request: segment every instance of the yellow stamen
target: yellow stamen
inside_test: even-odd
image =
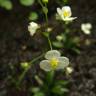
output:
[[[69,17],[70,16],[70,12],[68,11],[64,11],[63,15],[65,16],[63,17]]]
[[[50,63],[53,69],[55,69],[58,65],[58,61],[59,63],[58,59],[54,58],[53,57],[50,61]]]

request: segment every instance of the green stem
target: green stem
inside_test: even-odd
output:
[[[46,23],[48,26],[48,17],[46,13],[45,14]]]
[[[41,5],[42,9],[44,5],[42,4],[41,0],[38,0],[38,3]]]
[[[48,35],[47,39],[48,37],[48,42],[51,50],[52,50],[52,46],[51,41],[49,35]],[[46,25],[48,25],[48,17],[47,13],[45,13]],[[45,4],[45,5],[47,9],[47,4]]]
[[[47,8],[47,4],[44,5],[46,6],[43,5],[41,1],[42,0],[38,0],[39,4],[40,4],[42,8],[42,10],[45,6]],[[48,17],[46,13],[44,11],[46,22],[48,25]]]
[[[51,41],[48,35],[48,42],[51,50],[52,50],[52,46]]]
[[[48,24],[48,13],[45,13],[45,15],[47,26]],[[46,2],[45,5],[45,6],[48,10]]]
[[[43,10],[44,7],[48,8],[47,7],[47,4],[45,2],[45,6],[44,6],[41,1],[42,0],[38,0],[38,1],[41,6]],[[47,37],[50,48],[52,51],[52,46],[51,41],[49,35]],[[48,27],[48,16],[46,12],[44,12],[45,16],[46,24]]]
[[[46,82],[48,85],[49,88],[52,83],[53,83],[55,72],[53,71],[49,71],[51,72],[47,72],[46,77]]]
[[[29,62],[29,65],[24,71],[21,75],[19,79],[19,82],[17,82],[17,85],[19,85],[23,79],[25,75],[30,68],[32,63],[33,63],[38,60],[43,56],[45,55],[43,54],[41,55]]]

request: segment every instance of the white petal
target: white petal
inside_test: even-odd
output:
[[[69,6],[65,6],[63,7],[62,8],[62,9],[64,15],[64,12],[68,12],[69,14],[68,18],[69,16],[70,18],[72,14],[71,9]]]
[[[58,58],[59,62],[57,69],[62,69],[66,68],[69,64],[69,59],[66,57],[60,57]]]
[[[88,22],[87,24],[82,24],[81,26],[81,30],[86,34],[90,34],[91,32],[92,24],[91,26]]]
[[[92,25],[90,23],[86,23],[86,27],[87,29],[91,29],[92,27]]]
[[[81,24],[81,29],[82,31],[85,30],[85,24]]]
[[[34,22],[30,22],[29,25],[30,27],[31,25],[34,29],[34,27],[37,28],[38,28],[38,24]]]
[[[62,10],[59,8],[57,8],[57,12],[61,17],[62,13]]]
[[[62,9],[58,8],[57,7],[57,11],[59,19],[59,20],[63,20],[64,17]]]
[[[55,50],[50,50],[52,51],[48,51],[45,55],[46,60],[47,59],[51,59],[55,57],[56,58],[60,57],[60,55],[61,55],[59,51]]]
[[[88,30],[84,30],[82,31],[86,34],[90,34],[91,32],[91,31],[87,29]]]
[[[30,30],[30,35],[33,36],[36,32],[36,30],[32,30],[31,32]]]
[[[40,62],[40,68],[45,71],[51,71],[51,67],[48,60],[44,60]]]
[[[63,6],[62,9],[64,11],[71,11],[71,8],[68,6]]]
[[[87,24],[82,24],[81,27],[82,30],[90,30],[92,27],[93,26],[89,23],[85,23]]]
[[[60,20],[64,20],[64,15],[62,13],[61,15],[57,14],[58,17],[55,19]]]
[[[35,34],[36,30],[37,29],[35,29],[30,26],[28,26],[28,31],[29,31],[31,36],[33,36]]]
[[[63,18],[64,21],[72,21],[76,19],[78,17],[71,17],[67,18]]]
[[[61,20],[61,16],[58,14],[56,14],[56,18],[57,20]]]

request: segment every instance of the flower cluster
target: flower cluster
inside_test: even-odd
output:
[[[40,68],[44,70],[45,71],[59,70],[62,69],[66,68],[66,69],[70,74],[72,70],[69,68],[68,70],[69,61],[70,60],[66,57],[61,56],[60,52],[56,50],[51,50],[49,51],[45,54],[45,59],[47,60],[42,60],[40,63]],[[72,21],[76,19],[78,17],[72,17],[72,15],[71,8],[69,6],[65,6],[61,8],[57,8],[57,12],[58,16],[62,19],[60,20],[67,21]],[[35,22],[31,22],[28,27],[28,31],[29,31],[31,36],[33,36],[37,30],[37,29],[41,27],[36,23]],[[58,40],[62,40],[62,37],[58,36],[56,37]],[[42,0],[45,2],[46,1],[47,3],[47,0]]]
[[[72,21],[76,19],[78,17],[71,17],[72,15],[71,8],[69,6],[65,6],[63,7],[60,9],[61,8],[57,8],[57,13],[61,20],[66,21]],[[38,28],[40,28],[40,27],[37,23],[33,22],[31,22],[30,24],[29,22],[28,31],[29,31],[31,36],[33,36]],[[47,1],[48,0],[46,0],[46,1]]]

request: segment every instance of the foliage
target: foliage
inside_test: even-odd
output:
[[[41,80],[42,80],[43,84],[41,86],[40,83],[37,87],[35,86],[31,88],[29,89],[31,89],[30,92],[31,93],[35,94],[33,95],[36,96],[40,96],[38,95],[43,96],[47,96],[45,95],[49,96],[53,95],[54,96],[64,96],[65,93],[68,92],[67,85],[68,87],[68,81],[64,80],[56,80],[56,78],[54,76],[54,72],[48,72],[47,74],[46,72],[46,76],[43,81],[38,75],[37,74],[38,78],[37,80],[36,78],[37,83],[39,78]]]
[[[72,50],[74,52],[78,54],[80,54],[80,49],[79,51],[80,43],[80,37],[78,36],[72,36],[71,32],[72,32],[72,30],[68,28],[68,26],[70,23],[66,24],[64,24],[65,27],[64,32],[60,33],[62,34],[57,35],[55,41],[53,41],[53,46],[57,48],[64,48],[68,50]],[[73,33],[75,33],[75,31],[73,31]]]

